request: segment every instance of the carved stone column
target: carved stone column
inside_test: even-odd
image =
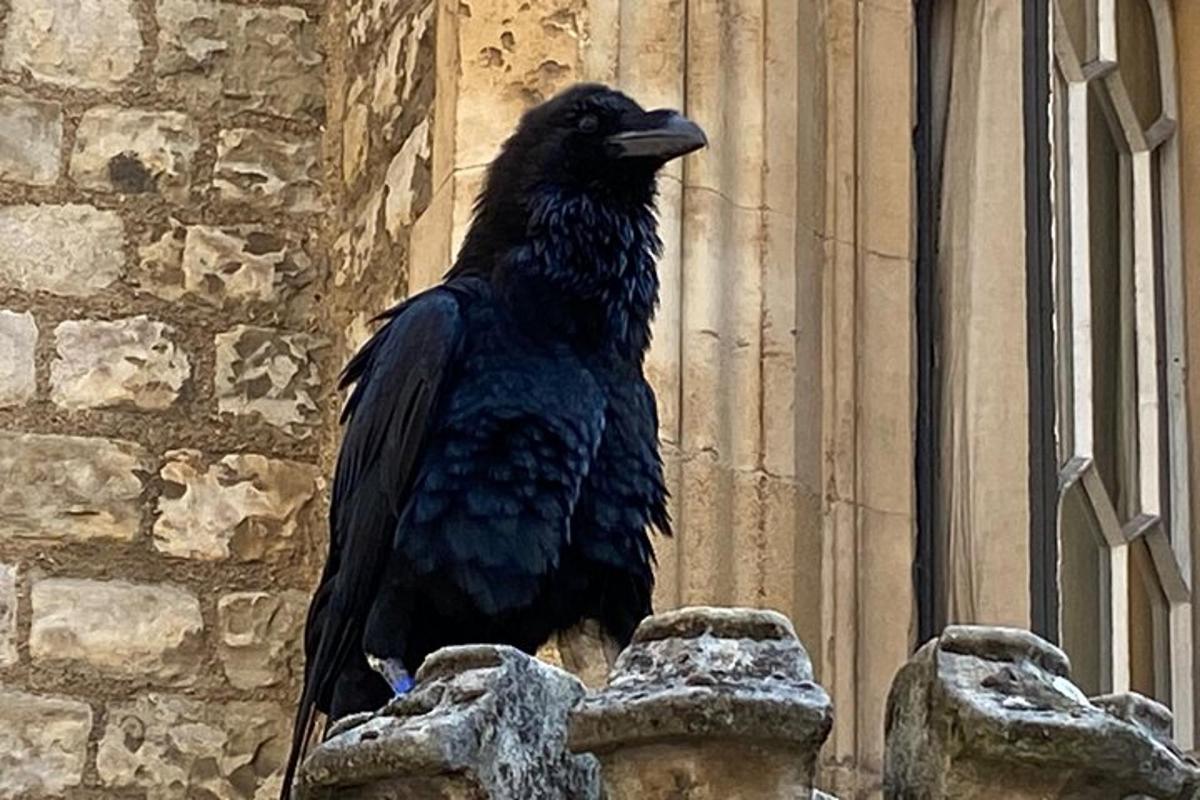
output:
[[[1180,751],[1170,738],[1171,716],[1164,706],[1134,693],[1088,699],[1070,680],[1066,654],[1035,635],[1015,628],[949,627],[941,637],[925,645],[897,675],[888,704],[884,796],[896,800],[968,800],[1003,797],[1012,800],[1062,798],[1121,800],[1134,794],[1164,799],[1200,797],[1200,765]]]
[[[569,745],[575,752],[591,752],[600,758],[607,800],[658,800],[717,797],[766,799],[810,797],[818,753],[832,726],[832,709],[826,692],[812,680],[811,661],[786,618],[774,612],[743,609],[688,608],[646,619],[639,628],[631,645],[619,657],[606,689],[587,697],[571,716]]]
[[[570,675],[511,648],[479,645],[444,648],[429,657],[416,675],[417,688],[375,714],[359,715],[340,721],[329,738],[314,751],[302,766],[295,795],[298,800],[511,800],[524,797],[551,800],[597,800],[600,792],[596,761],[591,755],[571,755],[566,749],[567,713],[584,695],[584,687]]]

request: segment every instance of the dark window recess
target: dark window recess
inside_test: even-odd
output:
[[[915,460],[917,536],[913,575],[918,621],[917,646],[939,634],[943,623],[942,589],[938,584],[938,546],[936,532],[936,492],[938,465],[938,390],[936,302],[937,180],[938,159],[934,151],[933,64],[933,12],[935,0],[916,0],[916,80],[917,122],[914,134],[916,173],[917,251],[914,303],[917,333],[917,407]]]
[[[1059,637],[1058,613],[1057,470],[1055,440],[1055,393],[1053,279],[1050,129],[1050,0],[1023,0],[1023,74],[1025,173],[1028,380],[1029,420],[1030,558],[1031,621],[1034,632],[1056,643]]]

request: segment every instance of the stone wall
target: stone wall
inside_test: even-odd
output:
[[[319,460],[334,357],[318,313],[327,292],[324,169],[321,158],[325,100],[321,0],[246,2],[207,0],[0,0],[0,655],[0,796],[269,798],[285,750],[298,664],[296,642],[310,582],[319,562],[323,480]]]

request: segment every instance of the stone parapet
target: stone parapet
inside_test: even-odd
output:
[[[683,609],[646,619],[617,661],[606,688],[588,696],[572,714],[569,745],[576,752],[592,752],[600,759],[606,797],[610,800],[658,800],[709,797],[772,799],[810,797],[817,755],[832,726],[832,708],[826,692],[814,682],[810,659],[785,616],[770,611],[697,607]]]
[[[1133,795],[1164,798],[1200,798],[1200,765],[1180,750],[1170,738],[1171,716],[1166,707],[1132,692],[1089,699],[1071,682],[1069,661],[1062,651],[1027,631],[1006,628],[951,626],[940,637],[924,645],[896,677],[888,700],[884,798],[907,800],[995,798],[1080,798],[1120,800]]]
[[[332,800],[336,798],[428,800],[506,800],[525,797],[534,800],[598,800],[600,787],[596,760],[590,755],[573,755],[566,750],[567,713],[584,696],[584,685],[567,673],[508,647],[480,645],[444,648],[431,655],[416,674],[416,689],[374,714],[359,715],[341,722],[303,764],[294,795],[298,800]]]

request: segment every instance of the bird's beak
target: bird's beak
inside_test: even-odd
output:
[[[646,113],[625,130],[607,137],[606,143],[612,156],[616,158],[649,158],[665,162],[692,152],[706,146],[707,140],[705,133],[697,124],[677,112],[670,110],[660,110]]]

